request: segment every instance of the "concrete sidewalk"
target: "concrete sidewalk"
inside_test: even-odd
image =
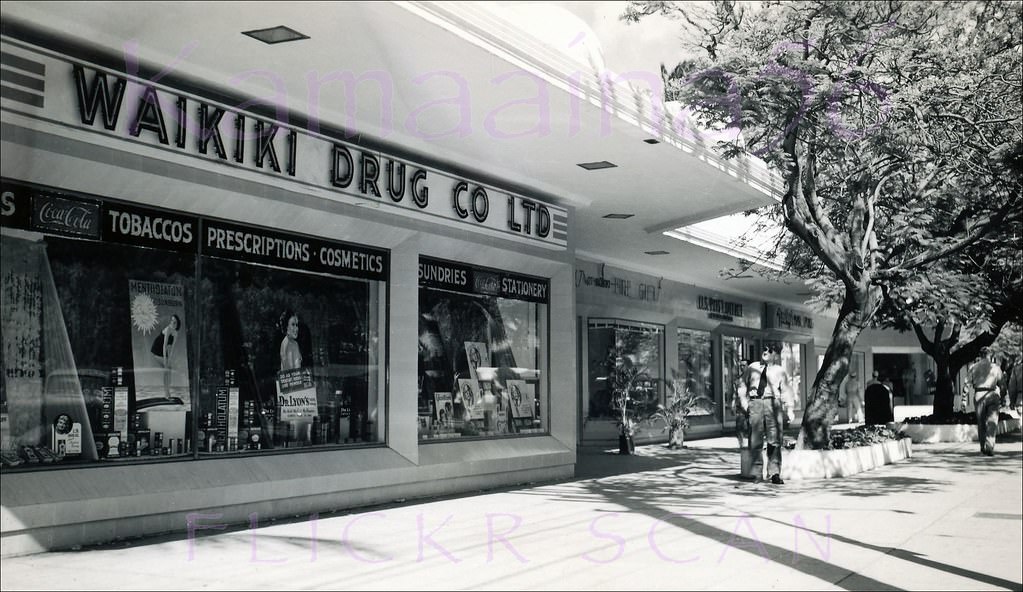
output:
[[[168,537],[3,560],[0,579],[3,590],[26,589],[303,589],[446,590],[450,589],[571,590],[768,589],[825,590],[1022,589],[1023,551],[1023,444],[1019,432],[1000,436],[994,458],[981,456],[977,444],[916,445],[913,459],[842,479],[754,485],[737,479],[739,456],[731,437],[689,442],[685,450],[669,451],[662,445],[642,446],[630,457],[597,450],[581,450],[577,480],[426,501],[402,502],[334,515],[236,530],[202,530],[194,540]],[[197,521],[207,526],[217,523],[213,516]]]

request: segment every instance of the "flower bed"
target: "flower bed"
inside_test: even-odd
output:
[[[848,476],[912,457],[912,444],[910,439],[885,426],[859,426],[848,430],[835,430],[830,433],[829,449],[817,450],[794,450],[794,442],[787,442],[783,450],[782,469],[782,478],[786,480],[818,479]],[[747,449],[741,452],[742,475],[749,477],[752,457]]]

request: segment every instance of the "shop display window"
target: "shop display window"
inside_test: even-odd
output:
[[[190,452],[191,373],[196,359],[188,336],[196,319],[193,307],[194,257],[172,252],[5,230],[2,240],[3,363],[2,404],[4,467],[71,464],[76,462],[121,460],[143,457],[180,457]]]
[[[689,392],[696,396],[714,400],[712,368],[712,339],[711,332],[691,329],[678,328],[678,378]],[[711,409],[698,408],[693,410],[692,415],[708,415],[712,413]]]
[[[426,441],[470,437],[489,437],[545,433],[548,429],[548,382],[545,370],[547,355],[547,305],[549,282],[545,279],[462,265],[440,260],[420,258],[418,406],[419,438]]]
[[[662,381],[662,370],[664,366],[664,326],[625,320],[590,318],[588,322],[588,351],[589,387],[588,418],[617,418],[619,413],[612,390],[610,373],[617,368],[625,367],[636,372],[629,396],[630,409],[638,417],[647,417],[656,410],[658,404],[663,404],[664,392]]]
[[[793,401],[792,400],[794,412],[801,412],[803,408],[802,383],[802,362],[805,348],[805,344],[790,342],[776,342],[775,344],[780,350],[779,362],[786,372],[789,378]]]
[[[746,367],[752,362],[760,360],[760,341],[756,338],[728,335],[722,335],[722,341],[721,370],[724,405],[723,406],[723,415],[726,422],[731,422],[735,416],[732,412],[733,401],[737,395]]]
[[[91,198],[4,179],[0,271],[0,377],[0,458],[4,470],[91,463],[194,458],[209,455],[384,442],[386,280],[389,273],[387,251]]]
[[[380,421],[384,416],[383,342],[381,335],[383,312],[382,283],[369,280],[326,276],[208,257],[202,258],[200,312],[209,321],[202,327],[197,443],[200,453],[249,452],[315,446],[382,442],[384,435]]]

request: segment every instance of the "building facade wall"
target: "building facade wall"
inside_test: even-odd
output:
[[[13,221],[27,206],[38,219],[40,203],[63,199],[69,203],[98,203],[97,213],[112,204],[173,216],[197,217],[208,229],[210,221],[332,244],[360,246],[387,254],[387,277],[368,288],[377,295],[368,308],[376,331],[367,340],[378,353],[379,380],[373,430],[346,444],[315,446],[310,435],[300,450],[244,451],[234,442],[216,450],[202,450],[194,429],[188,442],[169,445],[173,458],[130,457],[126,445],[118,459],[41,458],[34,453],[55,446],[46,433],[18,443],[18,434],[4,435],[13,453],[2,480],[2,553],[6,556],[162,532],[185,532],[379,503],[573,475],[576,439],[575,301],[569,227],[571,212],[554,204],[444,171],[442,163],[428,166],[371,151],[327,134],[290,136],[285,123],[237,109],[224,108],[224,128],[232,117],[280,128],[276,146],[281,171],[272,170],[267,144],[253,139],[241,159],[218,158],[213,144],[201,155],[192,136],[178,147],[172,119],[163,120],[170,137],[161,143],[158,121],[171,112],[174,96],[196,109],[203,96],[145,82],[81,59],[5,38],[4,50],[27,62],[29,74],[38,66],[43,91],[38,103],[3,98],[4,241],[45,242],[52,236],[37,218],[23,228]],[[536,352],[535,367],[527,368],[540,413],[529,419],[501,409],[485,409],[485,420],[458,419],[462,432],[446,423],[443,433],[422,428],[421,311],[423,257],[456,263],[484,277],[515,281],[546,292],[528,302],[497,284],[467,295],[531,311],[532,331],[527,352]],[[401,204],[359,185],[367,159],[375,159],[383,191],[385,162],[428,171],[430,199],[448,214],[410,204],[416,184]],[[112,90],[120,79],[128,81],[122,113],[113,129],[103,129],[104,106],[86,123],[89,92],[97,92],[101,72]],[[347,146],[353,161],[331,170],[330,145]],[[288,159],[301,158],[310,147],[318,158],[312,172],[297,165],[292,175]],[[59,239],[88,250],[107,246],[106,237]],[[471,210],[478,188],[489,192],[490,216]],[[537,224],[541,205],[554,221],[544,237]],[[534,207],[532,236],[523,227],[523,203]],[[271,278],[283,273],[274,262],[253,263]],[[189,368],[201,366],[202,345],[190,347]],[[198,400],[200,370],[192,369],[192,401]],[[497,431],[490,422],[502,418],[518,427]],[[213,323],[211,315],[193,315],[186,323]],[[200,279],[206,255],[187,255],[194,258]],[[500,379],[491,381],[498,397],[503,397]],[[315,272],[309,281],[335,281]],[[5,412],[9,400],[15,390],[5,387]],[[289,157],[287,141],[300,143]],[[306,328],[316,329],[317,319],[306,319]],[[258,153],[264,157],[264,167],[254,165]],[[337,178],[353,176],[343,188]],[[130,400],[137,406],[137,383]],[[111,299],[123,290],[111,287]]]

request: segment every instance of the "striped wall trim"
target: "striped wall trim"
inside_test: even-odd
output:
[[[45,65],[7,52],[0,52],[0,97],[32,106],[42,108],[44,104],[45,84]]]
[[[40,63],[32,61],[10,53],[0,52],[0,65],[21,70],[27,73],[36,75],[42,77],[45,73],[45,66]]]
[[[568,222],[568,218],[566,214],[556,213],[552,215],[552,235],[555,240],[567,240]]]

